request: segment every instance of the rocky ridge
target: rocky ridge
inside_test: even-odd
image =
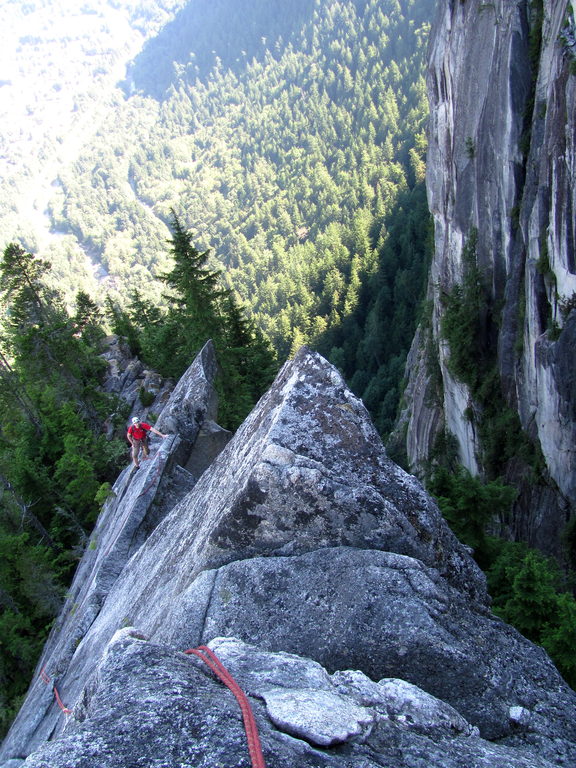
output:
[[[304,348],[281,370],[276,381],[226,447],[199,477],[184,469],[202,432],[216,433],[212,380],[217,370],[212,346],[208,344],[175,388],[156,424],[171,436],[154,444],[151,459],[137,472],[123,470],[102,513],[71,588],[69,600],[49,640],[26,700],[0,751],[1,768],[63,766],[184,768],[249,765],[241,714],[232,695],[199,660],[181,652],[204,643],[213,648],[252,700],[267,766],[404,766],[542,768],[573,763],[576,758],[576,695],[562,680],[545,653],[491,614],[483,577],[468,552],[453,536],[418,481],[389,460],[362,403],[347,388],[337,371],[318,355]],[[64,716],[55,699],[53,686],[72,713]]]

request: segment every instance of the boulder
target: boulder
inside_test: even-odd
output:
[[[572,721],[576,696],[568,689],[545,652],[446,581],[436,571],[416,559],[394,553],[343,547],[319,549],[299,556],[254,558],[231,563],[216,570],[202,572],[174,606],[153,636],[171,645],[199,646],[218,636],[235,636],[270,652],[286,651],[314,659],[329,671],[356,668],[375,681],[388,676],[405,680],[449,704],[478,729],[482,737],[501,740],[537,733],[552,743],[557,738],[576,738]],[[510,711],[519,706],[530,720],[522,724]]]

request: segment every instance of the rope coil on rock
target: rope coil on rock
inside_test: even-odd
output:
[[[55,699],[58,705],[64,714],[68,715],[72,713],[72,711],[64,705],[59,694],[57,687],[54,684],[52,687]],[[48,685],[51,684],[51,679],[46,672],[45,667],[41,668],[39,675],[43,682]]]
[[[247,740],[248,748],[253,768],[266,768],[261,746],[257,725],[247,696],[213,651],[205,645],[197,648],[184,651],[186,655],[194,655],[203,661],[214,673],[233,693],[241,709]],[[68,715],[73,712],[63,704],[56,685],[52,685],[55,700],[64,714]],[[40,671],[39,675],[43,682],[48,685],[52,682],[43,665]]]
[[[238,701],[243,717],[249,752],[252,763],[252,768],[266,768],[256,723],[249,700],[244,692],[216,655],[206,646],[199,646],[198,648],[185,650],[184,653],[189,655],[193,654],[202,660],[232,692]]]

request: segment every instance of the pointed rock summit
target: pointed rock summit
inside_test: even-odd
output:
[[[37,678],[4,745],[0,760],[29,757],[25,766],[115,766],[248,766],[240,713],[231,695],[198,660],[180,652],[204,643],[215,649],[252,699],[268,766],[385,766],[393,759],[398,766],[546,768],[576,760],[576,694],[565,685],[545,653],[491,614],[484,579],[467,549],[458,542],[419,483],[389,460],[364,406],[346,386],[336,368],[305,347],[283,367],[274,383],[229,443],[198,478],[185,469],[204,436],[217,434],[212,382],[216,367],[210,346],[204,349],[173,393],[157,424],[173,434],[156,448],[145,471],[130,479],[124,471],[95,528],[96,550],[86,552],[71,590],[72,597],[51,637],[39,669],[57,683],[58,694],[73,714],[63,716],[48,684]]]

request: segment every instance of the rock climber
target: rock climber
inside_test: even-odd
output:
[[[142,450],[143,458],[147,459],[149,455],[148,433],[151,432],[165,439],[167,436],[157,430],[149,424],[140,420],[139,417],[133,417],[127,432],[127,438],[132,446],[132,458],[135,468],[138,469],[140,465],[139,460],[140,451]]]

